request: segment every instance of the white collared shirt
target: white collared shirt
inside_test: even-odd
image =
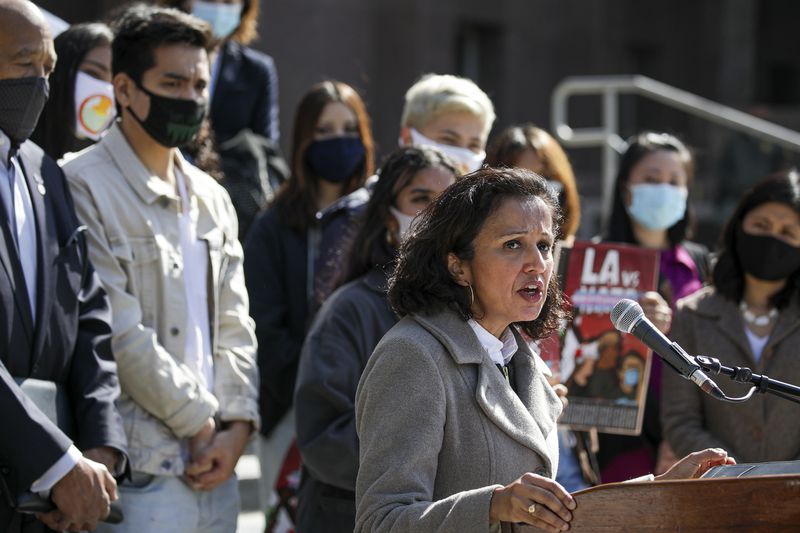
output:
[[[518,349],[517,341],[511,329],[507,327],[499,339],[493,335],[476,321],[469,318],[468,323],[475,333],[482,346],[495,364],[503,366],[506,366]]]
[[[11,220],[11,230],[15,235],[20,262],[24,277],[32,315],[32,321],[36,321],[37,281],[37,235],[31,195],[17,155],[9,158],[11,142],[6,134],[0,129],[0,182],[1,194],[7,214]]]

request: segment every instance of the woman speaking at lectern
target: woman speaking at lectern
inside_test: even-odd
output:
[[[558,202],[542,178],[526,170],[483,168],[454,183],[418,217],[400,251],[396,270],[390,281],[389,296],[393,308],[403,319],[383,337],[368,363],[356,394],[356,426],[360,442],[360,463],[356,486],[356,532],[513,531],[516,523],[526,523],[554,532],[568,530],[575,501],[553,478],[558,462],[556,420],[562,409],[561,402],[546,380],[544,362],[530,349],[520,332],[536,340],[556,329],[561,312],[559,287],[553,276],[553,241],[558,232]],[[723,450],[704,450],[683,459],[659,479],[694,477],[714,465],[730,461]]]

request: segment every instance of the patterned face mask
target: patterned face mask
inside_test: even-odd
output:
[[[112,84],[97,79],[83,72],[77,72],[75,88],[75,101],[76,121],[75,132],[79,138],[87,138],[97,141],[112,122],[116,115],[116,111]]]
[[[49,85],[47,79],[43,77],[0,79],[0,129],[16,144],[20,144],[27,140],[35,129],[41,113],[49,96]]]
[[[203,100],[180,99],[157,95],[137,84],[140,90],[150,97],[150,109],[147,117],[143,120],[135,114],[132,109],[127,108],[134,118],[152,138],[165,147],[180,147],[192,141],[199,130],[207,110],[207,102]]]

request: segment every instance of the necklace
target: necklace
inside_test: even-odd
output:
[[[742,301],[739,306],[741,312],[746,322],[758,327],[763,327],[769,325],[778,315],[778,310],[774,307],[770,309],[766,315],[757,316],[752,312],[744,301]]]

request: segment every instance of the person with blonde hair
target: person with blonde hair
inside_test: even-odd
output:
[[[403,146],[430,146],[439,149],[456,162],[462,173],[472,172],[480,168],[486,156],[485,149],[489,133],[496,117],[493,105],[487,94],[469,79],[450,75],[427,74],[422,77],[406,92],[401,124],[399,144]]]

